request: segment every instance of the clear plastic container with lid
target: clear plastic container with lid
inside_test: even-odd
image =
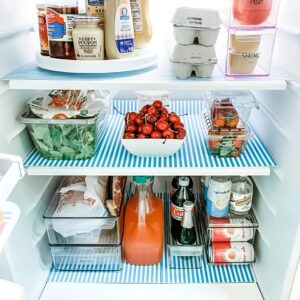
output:
[[[280,0],[231,0],[230,8],[225,23],[231,27],[238,28],[244,27],[245,28],[257,27],[266,28],[273,28],[276,26],[277,22],[279,4]]]
[[[99,17],[91,17],[79,16],[74,18],[75,27],[73,30],[73,40],[75,51],[77,61],[78,60],[104,60],[104,30],[101,28],[100,19]]]
[[[276,29],[258,29],[248,30],[232,29],[228,28],[228,40],[227,61],[225,71],[225,75],[234,77],[249,76],[266,76],[270,75],[272,63],[273,51],[276,33]]]
[[[63,2],[59,0],[46,0],[46,6],[47,24],[49,44],[49,48],[50,56],[54,58],[67,59],[75,60],[75,52],[74,50],[72,33],[73,27],[73,19],[78,13],[78,0],[64,0]]]

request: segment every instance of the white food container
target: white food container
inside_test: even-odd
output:
[[[179,151],[185,140],[186,139],[152,139],[121,139],[124,146],[130,153],[136,156],[145,157],[157,156],[164,157],[170,156],[174,154]]]
[[[179,7],[176,11],[174,16],[172,22],[174,26],[174,36],[177,43],[183,45],[189,45],[194,44],[197,40],[197,43],[202,45],[209,46],[213,46],[217,39],[219,33],[220,27],[220,18],[219,14],[217,10],[201,9],[189,7]]]
[[[171,59],[172,64],[174,73],[176,77],[182,78],[186,78],[191,76],[192,71],[195,71],[196,77],[211,77],[214,67],[217,62],[216,54],[214,46],[208,47],[200,45],[192,45],[186,46],[180,45],[176,45],[174,48]]]

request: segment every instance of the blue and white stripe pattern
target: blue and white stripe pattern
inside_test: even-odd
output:
[[[76,167],[117,168],[180,168],[185,169],[217,167],[222,168],[230,167],[231,168],[240,167],[244,168],[251,167],[275,167],[276,163],[268,151],[253,132],[253,138],[249,141],[245,151],[241,157],[237,158],[220,158],[211,156],[206,145],[205,136],[201,123],[201,113],[203,109],[203,105],[202,101],[171,101],[170,106],[170,111],[175,111],[179,114],[187,114],[189,115],[181,117],[187,130],[187,137],[182,149],[172,156],[166,158],[160,157],[137,157],[129,153],[123,146],[120,139],[123,131],[124,124],[124,120],[123,116],[114,111],[112,115],[107,118],[99,132],[96,154],[92,159],[68,161],[60,160],[49,160],[44,158],[35,150],[28,156],[24,163],[25,167],[63,167],[74,168],[76,173]],[[113,102],[120,112],[125,113],[129,111],[137,111],[138,101],[127,101],[117,100]]]

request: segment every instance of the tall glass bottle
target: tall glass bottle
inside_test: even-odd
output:
[[[181,229],[181,223],[183,216],[184,208],[183,210],[183,205],[185,201],[191,201],[193,204],[195,201],[194,196],[190,189],[189,188],[190,181],[188,177],[184,176],[183,176],[179,178],[179,188],[173,196],[172,195],[170,208],[171,210],[171,232],[174,239],[176,240],[178,239],[178,235]]]

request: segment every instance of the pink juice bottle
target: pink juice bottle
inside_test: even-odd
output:
[[[270,15],[272,8],[272,0],[233,0],[233,16],[236,22],[237,21],[239,24],[244,25],[258,25],[263,23],[267,20]]]

